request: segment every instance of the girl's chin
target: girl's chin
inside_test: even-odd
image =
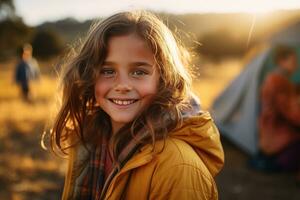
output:
[[[114,119],[111,118],[111,122],[113,131],[113,134],[117,133],[119,130],[127,124],[131,122],[132,122],[132,120],[128,120]]]
[[[133,121],[133,119],[125,119],[115,118],[111,118],[112,125],[118,126],[120,126],[118,127],[123,126]]]

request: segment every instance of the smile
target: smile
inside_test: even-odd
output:
[[[128,100],[114,99],[109,99],[110,101],[117,105],[123,106],[128,105],[130,105],[136,102],[137,101],[139,100],[135,99]]]

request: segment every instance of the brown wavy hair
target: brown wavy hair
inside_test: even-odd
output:
[[[147,137],[137,142],[144,144],[151,143],[154,147],[155,141],[167,137],[168,133],[178,125],[182,120],[182,112],[187,106],[187,99],[189,99],[191,79],[187,69],[189,65],[189,55],[185,49],[177,41],[169,29],[154,14],[144,11],[133,11],[129,12],[122,12],[95,23],[91,26],[86,39],[81,46],[73,51],[73,54],[63,67],[63,71],[61,76],[62,96],[61,106],[54,122],[53,129],[51,133],[51,144],[52,150],[58,149],[65,153],[67,149],[79,144],[97,144],[105,134],[108,138],[112,130],[110,118],[101,108],[97,107],[94,92],[95,81],[107,54],[108,41],[111,37],[127,35],[132,33],[136,34],[140,37],[149,45],[155,56],[155,61],[160,75],[160,79],[158,89],[153,101],[149,107],[148,107],[130,123],[121,128],[118,133],[111,136],[110,142],[114,160],[116,161],[118,155],[122,149],[130,140],[135,139],[137,134],[142,131],[147,131]]]

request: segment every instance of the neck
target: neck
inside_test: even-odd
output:
[[[120,123],[113,121],[111,121],[112,129],[112,133],[113,135],[117,133],[125,124],[124,123]]]

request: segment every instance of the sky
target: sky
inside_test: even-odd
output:
[[[189,13],[219,13],[238,12],[261,13],[269,12],[274,10],[289,9],[300,9],[300,0],[14,0],[17,14],[22,17],[26,24],[33,26],[40,24],[46,21],[54,21],[65,18],[70,17],[74,18],[80,21],[98,17],[104,17],[110,15],[119,11],[140,9],[144,9],[162,12],[166,12],[178,14]]]

